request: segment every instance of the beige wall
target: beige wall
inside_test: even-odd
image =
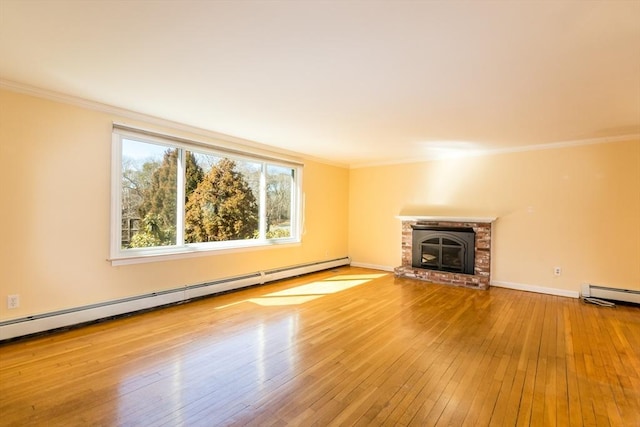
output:
[[[400,215],[441,215],[496,216],[492,265],[492,280],[514,284],[579,291],[582,283],[640,290],[640,141],[636,140],[458,159],[353,169],[350,175],[349,253],[354,263],[391,267],[400,266],[401,222],[394,217]],[[552,272],[555,266],[562,267],[562,275],[556,278]]]
[[[494,233],[493,280],[497,281],[578,291],[582,282],[640,290],[640,140],[450,160],[364,168],[350,170],[306,160],[303,183],[305,198],[305,224],[302,245],[213,255],[197,258],[114,267],[106,260],[109,254],[110,156],[112,121],[130,121],[102,112],[7,91],[0,91],[0,174],[2,206],[0,220],[5,226],[0,253],[0,320],[115,299],[269,269],[348,256],[356,263],[389,268],[400,265],[400,215],[497,215]],[[20,294],[21,308],[6,310],[6,295]],[[552,276],[555,265],[563,268],[561,277]],[[146,125],[158,131],[174,131]]]
[[[113,267],[107,260],[109,255],[110,169],[111,125],[113,121],[132,122],[106,113],[7,91],[0,91],[0,178],[2,206],[0,220],[4,227],[0,249],[0,319],[19,317],[151,292],[269,269],[325,260],[347,256],[348,181],[349,173],[347,169],[306,160],[303,179],[306,207],[303,241],[300,245],[222,254],[179,260]],[[6,296],[10,294],[20,294],[20,309],[6,310]]]

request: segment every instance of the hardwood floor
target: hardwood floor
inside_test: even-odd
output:
[[[394,278],[392,274],[374,270],[345,267],[64,332],[0,345],[0,425],[30,425],[223,426],[431,425],[640,426],[640,308],[628,306],[609,308],[588,305],[578,300],[496,288],[480,291]]]

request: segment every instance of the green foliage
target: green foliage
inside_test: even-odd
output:
[[[266,234],[267,239],[272,239],[290,237],[290,230],[287,228],[271,228]]]
[[[162,227],[162,222],[159,216],[152,214],[148,214],[142,221],[143,225],[142,229],[132,237],[130,247],[149,247],[169,245],[172,244],[171,238],[174,234],[174,230],[172,228]]]
[[[255,232],[258,227],[258,205],[254,195],[244,177],[236,169],[235,161],[224,158],[219,161],[202,180],[188,198],[185,215],[185,241],[189,243],[246,239],[254,238]]]
[[[133,236],[130,246],[135,247],[161,246],[175,242],[176,200],[177,166],[178,149],[168,149],[164,154],[162,163],[154,169],[148,181],[142,190],[142,200],[138,208],[138,216],[143,219],[143,229]],[[143,170],[153,166],[145,163]]]
[[[203,179],[204,173],[201,167],[197,164],[196,158],[192,152],[187,151],[186,154],[185,186],[185,203],[187,202],[189,197],[195,190],[199,184]]]
[[[224,158],[215,162],[213,157],[196,157],[191,151],[185,151],[185,224],[184,237],[185,243],[195,243],[259,238],[259,210],[256,196],[260,179],[260,168],[253,165],[240,163],[240,167],[232,160]],[[123,223],[128,224],[140,222],[140,229],[132,228],[123,229],[123,244],[130,248],[166,246],[176,244],[177,207],[176,203],[179,148],[165,150],[162,160],[148,160],[140,168],[127,164],[123,169]],[[289,205],[291,190],[290,173],[280,171],[278,167],[267,174],[266,208],[267,212],[267,239],[290,237],[290,228],[287,224],[290,216]],[[206,174],[198,163],[201,158],[210,169]]]
[[[145,163],[142,170],[143,176],[150,177],[142,184],[141,195],[141,201],[138,207],[138,214],[143,220],[143,229],[133,236],[130,243],[129,247],[139,247],[162,246],[176,244],[176,198],[178,149],[168,149],[164,154],[162,163],[158,165],[152,162]],[[186,189],[185,202],[202,179],[204,173],[197,163],[193,153],[187,152],[186,162],[185,181]]]

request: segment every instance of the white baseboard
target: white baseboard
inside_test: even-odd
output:
[[[539,293],[573,298],[579,298],[581,294],[577,291],[571,291],[558,289],[526,284],[501,281],[493,281],[489,284],[492,286],[506,288],[523,291]],[[394,268],[392,267],[352,261],[350,265],[354,267],[360,267],[393,272]]]
[[[333,268],[350,264],[350,259],[346,257],[336,259],[251,273],[244,276],[227,278],[201,284],[191,285],[154,293],[134,296],[127,298],[82,306],[52,312],[30,315],[25,317],[0,321],[0,341],[91,322],[170,304],[175,304],[188,301],[192,299],[205,296],[300,275]]]
[[[355,267],[368,268],[378,270],[393,272],[394,268],[392,267],[380,265],[356,262],[351,262],[351,266]]]
[[[579,298],[580,294],[579,291],[573,291],[558,289],[526,284],[515,283],[511,282],[497,281],[493,281],[489,284],[492,286],[537,293],[546,294],[565,297],[575,298]]]

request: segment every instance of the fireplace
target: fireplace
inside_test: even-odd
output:
[[[412,278],[434,283],[460,286],[478,289],[488,289],[490,282],[492,223],[497,219],[493,217],[445,217],[424,216],[420,217],[399,217],[402,221],[402,265],[394,269],[396,276]],[[430,232],[426,236],[423,232]]]
[[[418,224],[412,226],[412,267],[466,274],[474,274],[475,248],[475,233],[473,228],[432,227]]]

